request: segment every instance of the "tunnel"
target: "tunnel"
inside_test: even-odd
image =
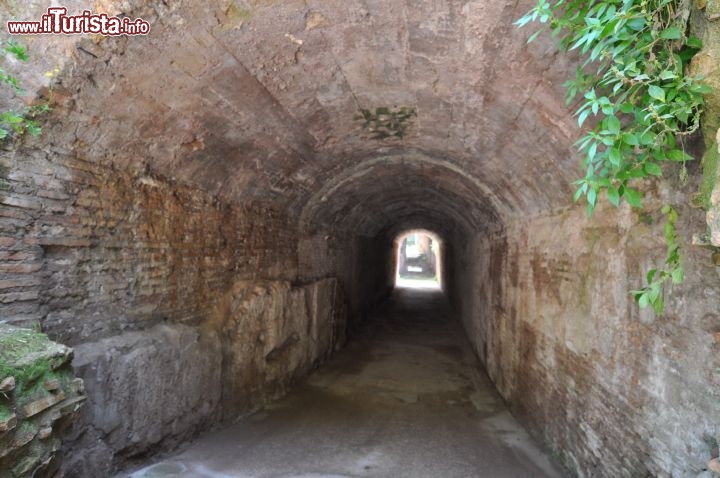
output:
[[[703,178],[698,164],[643,183],[645,209],[599,204],[592,218],[572,200],[582,169],[575,143],[581,133],[573,105],[566,105],[563,83],[576,72],[578,55],[560,53],[549,33],[527,43],[529,32],[513,25],[535,1],[406,0],[67,0],[67,14],[91,13],[148,22],[147,35],[0,35],[2,42],[19,41],[29,53],[26,63],[5,56],[2,66],[20,80],[24,92],[2,91],[0,105],[50,105],[37,119],[42,134],[8,138],[0,148],[0,478],[154,476],[486,476],[681,477],[712,476],[707,463],[717,458],[720,435],[720,275],[712,252],[693,243],[693,236],[706,229],[706,216],[687,199]],[[646,272],[664,257],[662,204],[677,208],[686,281],[667,290],[663,314],[640,308],[629,292],[642,287]],[[398,237],[421,229],[440,240],[441,292],[396,287]],[[3,22],[40,20],[51,5],[36,1],[0,3]],[[30,373],[17,351],[44,341],[44,370]],[[189,469],[189,463],[224,446],[236,447],[218,458],[225,466]],[[429,412],[426,419],[404,414],[414,406]],[[338,430],[345,427],[357,432],[348,443]],[[689,150],[702,156],[702,140],[693,141]],[[265,422],[282,431],[274,442]],[[269,469],[260,472],[258,457],[266,457]],[[183,458],[162,462],[180,449]]]

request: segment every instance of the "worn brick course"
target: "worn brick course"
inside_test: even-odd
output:
[[[234,206],[222,205],[213,198],[193,188],[169,184],[161,179],[138,176],[102,168],[85,161],[56,157],[51,161],[38,154],[16,152],[10,155],[13,165],[9,191],[4,192],[0,212],[5,216],[0,244],[0,297],[4,320],[22,325],[38,320],[51,335],[62,335],[65,342],[73,344],[90,337],[113,333],[128,327],[144,327],[146,323],[166,318],[175,321],[190,322],[202,320],[204,312],[210,309],[214,298],[231,279],[272,277],[279,279],[293,279],[296,275],[296,235],[283,214],[269,206],[250,204]],[[64,324],[61,317],[73,317],[73,325]],[[78,171],[84,171],[79,182],[75,180]],[[51,183],[55,189],[42,189]]]

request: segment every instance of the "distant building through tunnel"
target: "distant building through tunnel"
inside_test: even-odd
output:
[[[396,270],[395,287],[421,288],[442,288],[442,270],[441,255],[442,242],[436,234],[426,230],[414,230],[403,233],[394,241],[396,253]]]

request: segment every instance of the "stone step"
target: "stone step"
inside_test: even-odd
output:
[[[82,404],[86,400],[87,396],[77,396],[64,401],[55,406],[54,411],[57,410],[63,416],[73,413],[77,412]]]
[[[57,394],[44,397],[41,399],[37,400],[25,405],[23,408],[24,413],[27,418],[31,417],[37,414],[62,401],[65,399],[65,394],[63,391],[59,391]]]

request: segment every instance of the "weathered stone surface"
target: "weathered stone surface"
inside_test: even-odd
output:
[[[715,458],[708,463],[708,470],[718,476],[720,476],[720,461],[716,458]]]
[[[0,432],[6,432],[15,428],[17,424],[17,417],[14,413],[8,416],[0,418]]]
[[[29,418],[64,400],[66,395],[61,391],[54,395],[49,395],[24,405],[23,409],[25,417]]]
[[[12,391],[15,387],[16,385],[15,378],[11,376],[4,379],[0,382],[0,392],[8,392]]]
[[[177,440],[186,439],[199,429],[215,422],[221,393],[221,358],[219,336],[211,330],[202,331],[183,325],[158,325],[144,332],[131,332],[76,347],[75,367],[78,374],[83,378],[88,401],[82,413],[80,427],[86,427],[79,439],[71,442],[72,460],[69,464],[71,472],[78,476],[87,476],[97,473],[106,473],[114,453],[121,450],[129,455],[146,451],[164,440]],[[104,443],[101,448],[95,444],[100,440]]]
[[[466,331],[500,393],[537,436],[562,457],[565,465],[582,475],[591,470],[599,476],[655,476],[694,477],[712,453],[704,438],[720,433],[715,417],[720,414],[720,398],[715,380],[719,364],[713,333],[720,324],[717,309],[720,279],[705,250],[684,248],[685,285],[676,285],[666,295],[666,313],[656,317],[650,310],[640,310],[628,292],[639,287],[643,273],[666,253],[659,239],[650,258],[646,256],[647,238],[660,236],[662,224],[649,225],[631,210],[597,212],[591,222],[580,208],[511,224],[503,235],[476,238],[461,252],[470,265],[455,281],[460,285]],[[690,244],[690,232],[704,220],[700,211],[682,208],[682,243]]]
[[[340,284],[335,280],[325,280],[305,286],[305,299],[309,313],[309,321],[308,334],[312,344],[309,353],[311,361],[317,360],[317,358],[334,350],[339,350],[346,342],[346,321],[347,315],[343,305],[344,295],[340,289]]]
[[[706,148],[711,149],[716,149],[720,147],[720,102],[720,50],[720,24],[716,21],[720,16],[720,8],[716,2],[709,2],[703,5],[696,5],[690,20],[691,32],[703,41],[703,48],[693,59],[691,65],[691,73],[702,76],[704,82],[713,87],[714,91],[705,96],[705,111],[702,127]],[[707,221],[710,244],[720,248],[720,172],[717,168],[717,156],[708,152],[705,157],[715,159],[714,164],[703,163],[706,175],[714,173],[715,177],[707,180],[714,182],[715,186],[711,191],[709,205],[704,205],[707,209]]]
[[[223,409],[226,418],[234,418],[256,408],[284,392],[292,381],[307,374],[309,370],[325,359],[344,339],[344,310],[342,306],[342,297],[336,280],[327,280],[298,288],[292,288],[289,283],[277,282],[254,282],[242,281],[235,284],[221,302],[214,316],[213,322],[220,324],[224,350]]]
[[[216,424],[222,419],[234,419],[255,409],[285,392],[289,384],[306,373],[330,354],[342,334],[336,330],[344,324],[343,300],[336,280],[325,281],[294,289],[286,282],[241,281],[234,285],[208,321],[195,327],[177,324],[156,326],[145,331],[131,332],[75,347],[75,365],[77,372],[84,380],[88,401],[77,429],[82,432],[70,445],[67,469],[78,476],[108,472],[109,464],[122,458],[154,450],[159,445],[170,446]],[[307,294],[314,305],[308,309],[305,301]]]

